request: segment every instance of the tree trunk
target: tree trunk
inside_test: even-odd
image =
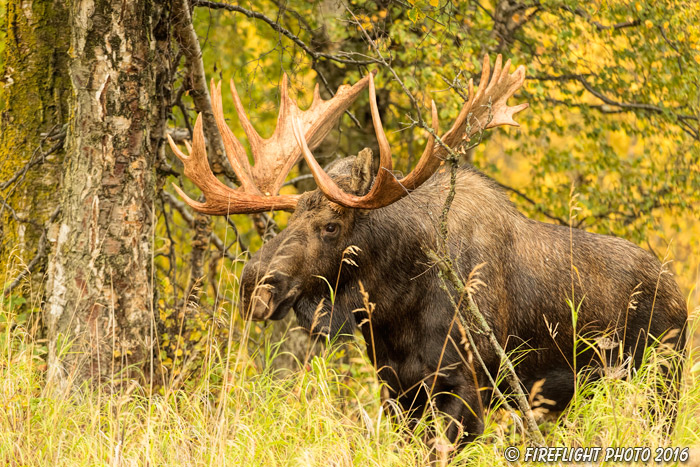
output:
[[[128,378],[148,379],[153,370],[151,365],[154,343],[152,259],[152,241],[154,221],[155,165],[162,141],[165,118],[163,100],[167,98],[167,91],[163,89],[168,71],[169,2],[145,0],[125,2],[113,0],[76,0],[71,4],[68,25],[71,32],[69,73],[73,88],[70,126],[67,133],[65,171],[60,195],[62,210],[54,239],[55,249],[50,259],[46,319],[49,343],[48,379],[60,385],[88,380],[120,382]]]
[[[45,227],[58,205],[56,190],[61,178],[64,154],[62,148],[64,131],[63,126],[67,120],[70,85],[68,70],[69,30],[65,27],[69,12],[62,1],[31,1],[9,0],[5,21],[5,49],[2,59],[3,65],[0,77],[0,271],[6,277],[5,291],[16,293],[23,277],[32,269],[32,290],[42,291],[48,244],[45,233]]]

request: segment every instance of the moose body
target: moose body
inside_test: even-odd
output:
[[[470,313],[466,313],[464,295],[440,276],[440,269],[430,255],[442,255],[463,281],[478,269],[482,288],[471,295],[503,348],[518,352],[516,372],[527,390],[539,381],[542,395],[560,409],[569,402],[574,390],[575,371],[590,366],[616,363],[629,356],[638,365],[646,345],[661,338],[681,349],[687,312],[677,285],[655,257],[625,240],[533,221],[521,215],[492,181],[471,168],[458,169],[444,233],[441,217],[452,187],[450,174],[439,168],[454,149],[490,127],[517,124],[512,117],[528,105],[507,106],[507,101],[524,83],[525,71],[521,65],[512,74],[498,55],[492,71],[488,57],[484,58],[481,80],[477,89],[469,82],[468,97],[452,127],[436,142],[438,111],[432,103],[432,127],[425,150],[414,170],[403,179],[394,178],[390,145],[381,124],[372,72],[352,86],[342,86],[331,100],[322,100],[317,86],[311,107],[301,111],[288,95],[286,75],[282,81],[278,126],[270,138],[262,140],[248,120],[233,82],[231,88],[239,119],[246,133],[255,164],[251,166],[245,150],[228,127],[223,113],[220,86],[211,86],[213,112],[230,162],[241,186],[234,190],[217,179],[208,166],[201,116],[196,120],[190,155],[184,155],[170,138],[171,148],[183,162],[186,174],[204,192],[206,202],[194,201],[176,186],[186,203],[199,212],[217,215],[285,210],[294,211],[286,229],[262,247],[245,266],[241,279],[241,312],[248,319],[280,319],[293,308],[302,326],[332,336],[360,325],[369,354],[389,392],[408,411],[420,414],[430,401],[449,418],[448,435],[452,441],[472,439],[483,431],[483,413],[490,400],[490,381],[496,378],[501,360]],[[326,174],[311,153],[360,93],[367,88],[372,119],[379,147],[379,171],[373,174],[371,150],[340,161]],[[285,176],[302,156],[307,161],[319,188],[303,195],[279,195]],[[573,350],[576,337],[606,338],[600,352]],[[461,331],[472,333],[475,348],[466,349]],[[375,307],[368,312],[360,283]],[[327,285],[335,284],[333,301]],[[576,326],[572,319],[572,306],[577,312]],[[477,352],[484,365],[471,357]]]
[[[483,413],[492,393],[478,389],[491,387],[486,373],[477,361],[469,357],[456,321],[455,306],[460,298],[452,286],[443,280],[428,252],[440,250],[440,218],[450,187],[450,174],[441,170],[409,196],[379,210],[342,209],[327,200],[319,190],[303,194],[286,230],[264,245],[247,264],[242,275],[243,310],[253,319],[281,319],[292,307],[300,323],[312,331],[334,335],[350,326],[360,325],[369,355],[391,396],[407,411],[420,415],[431,396],[437,408],[452,420],[447,432],[450,440],[471,439],[483,431]],[[577,335],[599,337],[604,335],[617,344],[610,354],[608,364],[618,362],[618,347],[638,365],[648,342],[647,333],[660,339],[667,335],[671,344],[681,347],[687,311],[678,286],[654,256],[626,240],[531,220],[521,214],[494,182],[470,167],[457,171],[455,196],[448,215],[447,253],[458,275],[464,279],[479,265],[479,278],[484,284],[473,298],[505,351],[523,351],[515,368],[527,391],[539,380],[541,395],[559,409],[567,405],[574,392],[572,311],[568,299],[578,308]],[[352,174],[367,174],[360,160],[347,159],[330,172],[347,191],[370,183],[353,179]],[[476,348],[495,381],[501,361],[482,333],[472,332]],[[578,368],[600,363],[589,350],[577,356]],[[353,244],[361,250],[352,258],[357,265],[341,264],[344,250]],[[368,317],[359,287],[360,280],[375,308]],[[327,285],[320,277],[333,284],[340,273],[333,305]],[[262,299],[252,292],[266,283]],[[458,312],[468,319],[468,313],[462,308]]]

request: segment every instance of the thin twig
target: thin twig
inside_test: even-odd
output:
[[[194,227],[195,223],[195,219],[192,213],[188,209],[185,204],[185,203],[178,200],[174,195],[164,190],[160,193],[166,202],[167,201],[173,208],[177,210],[190,227]],[[229,253],[222,240],[212,231],[209,237],[214,245],[218,249],[224,254],[226,258],[232,261],[236,261],[240,259]],[[243,251],[247,251],[247,247],[241,242],[240,237],[236,229],[237,240]]]
[[[317,60],[323,58],[344,64],[364,66],[376,63],[376,60],[358,60],[336,55],[315,51],[302,41],[299,37],[280,25],[279,22],[272,19],[261,13],[246,9],[237,5],[212,1],[202,0],[193,0],[193,6],[198,7],[204,7],[212,9],[222,9],[243,14],[248,17],[261,20],[268,24],[273,30],[287,37],[314,59]],[[349,57],[355,53],[347,53]]]
[[[0,184],[0,190],[4,190],[21,178],[33,167],[44,162],[46,157],[62,149],[66,133],[64,131],[51,138],[57,140],[55,144],[45,152],[39,152],[41,148],[41,142],[39,147],[37,147],[29,161],[23,167],[18,170],[7,180],[1,183]],[[45,137],[42,141],[44,141],[50,137]]]
[[[20,284],[24,277],[32,273],[40,263],[47,255],[47,227],[43,231],[38,243],[36,255],[32,259],[24,270],[22,270],[19,274],[3,291],[3,295],[7,296]],[[49,218],[47,223],[52,224],[60,212],[60,206],[57,206],[54,210]]]
[[[481,327],[479,331],[486,335],[491,346],[505,366],[506,370],[505,378],[510,386],[518,406],[525,420],[529,434],[533,439],[536,444],[544,445],[544,439],[538,427],[527,399],[524,394],[518,377],[514,367],[511,361],[498,341],[493,331],[468,291],[453,269],[448,266],[448,262],[441,258],[434,251],[427,251],[428,257],[436,263],[440,271],[443,278],[450,282],[459,295],[465,294],[467,298],[467,309],[471,315]],[[468,324],[463,321],[462,324],[468,330]],[[461,320],[463,320],[461,313],[457,313]]]
[[[352,16],[357,27],[359,27],[365,38],[379,58],[380,59],[376,61],[381,64],[389,70],[404,92],[411,102],[412,106],[416,112],[420,127],[425,127],[418,103],[412,93],[408,89],[396,71],[395,71],[388,60],[383,56],[376,43],[370,36],[362,24],[357,18],[352,10],[346,5],[344,5],[348,13]]]

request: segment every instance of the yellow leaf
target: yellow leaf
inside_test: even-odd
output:
[[[202,335],[201,331],[197,330],[192,332],[189,339],[191,341],[197,341],[201,339]]]

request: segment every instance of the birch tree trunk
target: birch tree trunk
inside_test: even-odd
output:
[[[113,0],[76,0],[71,3],[68,24],[71,33],[69,74],[73,89],[70,125],[67,132],[65,170],[60,196],[62,208],[58,226],[52,239],[55,245],[49,264],[48,296],[45,315],[49,342],[48,379],[61,385],[86,381],[118,383],[127,379],[147,379],[151,376],[155,326],[153,314],[152,242],[156,185],[155,166],[164,130],[164,100],[168,97],[162,83],[167,83],[169,39],[169,2],[142,0],[125,2]]]
[[[64,125],[67,120],[70,89],[68,70],[69,31],[66,27],[68,11],[63,1],[31,1],[9,0],[6,4],[6,13],[2,26],[5,45],[0,73],[0,274],[7,275],[4,290],[8,293],[25,294],[18,287],[22,278],[32,272],[32,288],[36,293],[42,291],[48,246],[45,229],[58,205],[56,190],[61,178],[64,154],[62,148]]]

